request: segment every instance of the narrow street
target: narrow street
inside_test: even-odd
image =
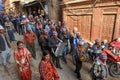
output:
[[[11,60],[11,64],[8,64],[8,67],[10,75],[9,76],[7,72],[6,74],[1,64],[1,61],[0,64],[0,80],[20,80],[20,78],[18,74],[16,65],[13,58],[13,52],[16,48],[16,43],[12,43],[11,46],[12,44],[12,54],[10,62]],[[57,69],[59,73],[60,77],[60,80],[77,80],[76,75],[74,72],[75,67],[72,63],[70,56],[70,55],[67,56],[68,64],[64,64],[63,61],[61,61],[63,69],[62,70],[58,69]],[[40,76],[38,70],[38,65],[41,59],[42,54],[39,47],[37,43],[37,40],[35,41],[36,45],[37,55],[37,59],[32,62],[33,64],[32,69],[33,79],[31,80],[38,80],[41,78],[39,78]],[[90,70],[91,64],[89,63],[83,63],[83,66],[81,71],[83,80],[91,80],[89,73],[89,68]],[[16,40],[23,40],[23,37],[18,35],[19,34],[15,34],[16,38]],[[111,77],[110,76],[108,80],[120,80],[120,77],[119,79]]]

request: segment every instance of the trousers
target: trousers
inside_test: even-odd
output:
[[[1,58],[3,66],[6,66],[7,62],[9,62],[11,55],[11,49],[7,49],[7,50],[1,52],[3,53],[0,53]]]

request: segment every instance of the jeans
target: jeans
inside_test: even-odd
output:
[[[61,68],[60,61],[60,57],[56,57],[53,53],[51,54],[53,63],[55,64],[57,68]]]
[[[8,33],[10,40],[10,42],[15,41],[14,31],[11,29],[10,30],[9,28]]]
[[[63,60],[66,64],[67,63],[66,56],[66,55],[69,51],[69,47],[67,46],[66,46],[63,52]]]
[[[18,27],[18,32],[19,34],[23,34],[23,29],[21,24],[19,24]]]
[[[77,50],[76,46],[72,46],[72,51],[71,52],[73,63],[76,63],[75,57],[76,55],[76,48]]]
[[[0,54],[2,61],[3,66],[6,66],[7,62],[9,62],[11,55],[11,49],[7,49],[7,50],[1,52],[3,53],[0,53]]]

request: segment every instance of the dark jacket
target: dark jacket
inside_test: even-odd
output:
[[[1,34],[0,36],[0,49],[1,51],[5,51],[6,49],[5,42]],[[10,48],[11,47],[5,35],[3,36],[5,37],[8,47]]]
[[[49,48],[51,48],[55,51],[57,47],[58,43],[59,45],[60,39],[58,38],[59,39],[55,39],[52,37],[51,39],[50,37],[48,44]]]
[[[70,40],[70,35],[68,33],[65,35],[61,33],[59,36],[59,38],[66,44],[64,45],[68,45],[68,40]]]

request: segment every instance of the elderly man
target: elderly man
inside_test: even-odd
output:
[[[31,53],[33,58],[36,59],[36,53],[34,41],[36,38],[36,37],[35,33],[31,31],[30,26],[29,28],[28,26],[27,31],[24,35],[24,42],[26,45],[26,46]]]
[[[62,66],[61,68],[59,57],[54,54],[57,48],[60,41],[60,38],[59,40],[58,35],[56,31],[55,32],[54,30],[53,35],[49,40],[48,45],[51,50],[52,55],[51,53],[53,60],[53,62],[56,62],[56,67],[62,69]]]
[[[60,39],[64,42],[65,46],[63,54],[63,60],[66,64],[67,63],[66,56],[66,55],[69,51],[68,42],[70,39],[70,35],[67,31],[65,27],[64,29],[63,27],[62,32],[59,36]]]
[[[48,35],[48,34],[47,30],[44,30],[42,35],[43,36],[39,37],[40,44],[42,51],[47,50],[51,51],[50,50],[48,46],[48,42],[50,38]]]
[[[108,68],[106,64],[107,59],[107,55],[102,53],[101,54],[96,60],[95,60],[93,65],[92,66],[91,70],[90,71],[92,79],[93,80],[108,80],[108,76],[109,72],[108,74]]]
[[[71,52],[73,63],[74,65],[76,63],[75,58],[76,49],[77,43],[77,39],[76,35],[78,31],[78,28],[76,27],[74,27],[72,37],[70,40],[71,46]]]
[[[11,49],[9,48],[11,48],[10,44],[9,44],[7,39],[4,33],[4,27],[3,29],[2,25],[0,25],[0,54],[2,61],[3,67],[4,65],[5,70],[7,70],[7,65],[6,67],[7,62],[9,62],[11,55]]]

